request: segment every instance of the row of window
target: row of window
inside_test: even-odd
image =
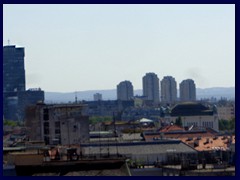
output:
[[[205,127],[208,127],[213,128],[213,122],[204,122],[202,123],[203,125],[201,126]]]
[[[44,134],[47,135],[49,134],[49,122],[44,122]],[[59,122],[55,122],[55,134],[60,134],[60,122],[58,121]]]
[[[202,122],[202,126],[204,127],[208,127],[213,128],[213,122]],[[188,122],[187,125],[189,127],[193,125],[194,126],[199,126],[198,123],[199,122]]]

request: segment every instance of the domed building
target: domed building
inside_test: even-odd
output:
[[[205,106],[200,103],[194,102],[185,102],[175,105],[171,110],[171,114],[170,112],[171,120],[172,122],[176,122],[176,119],[179,118],[181,119],[182,125],[184,127],[189,127],[189,128],[193,126],[196,127],[205,127],[214,129],[215,131],[219,131],[218,123],[218,119],[217,114],[215,114],[213,110],[208,107]]]

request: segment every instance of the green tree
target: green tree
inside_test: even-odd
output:
[[[89,120],[90,124],[95,124],[99,122],[108,122],[112,121],[112,117],[110,116],[93,116],[88,118],[90,119]]]
[[[176,121],[175,124],[179,126],[182,126],[182,120],[180,116],[177,118],[176,117]]]
[[[228,130],[235,130],[235,118],[232,118],[229,122],[229,127],[230,129]]]
[[[235,118],[230,119],[232,120],[222,120],[224,119],[219,120],[219,130],[224,131],[234,131],[235,129]]]
[[[17,122],[12,120],[4,120],[3,123],[4,126],[14,126],[12,127],[17,126]]]

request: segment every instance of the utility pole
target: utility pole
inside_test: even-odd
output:
[[[118,150],[117,137],[116,124],[115,118],[115,114],[113,111],[113,121],[114,125],[113,123],[114,127],[114,132],[116,145],[117,157],[119,156]]]

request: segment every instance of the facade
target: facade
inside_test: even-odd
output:
[[[98,93],[95,93],[94,96],[94,101],[101,101],[102,99],[102,94]]]
[[[169,104],[176,102],[177,100],[177,87],[176,83],[175,78],[174,78],[171,76],[166,76],[162,79],[161,84],[161,102],[166,103],[171,103]]]
[[[196,101],[196,87],[194,81],[191,79],[185,79],[187,80],[183,80],[180,84],[180,101],[184,102],[189,101]]]
[[[19,118],[17,113],[18,109],[18,98],[17,93],[20,92],[25,91],[25,79],[24,58],[25,54],[24,52],[24,48],[18,48],[13,45],[9,45],[7,46],[3,46],[3,114],[5,119],[18,120]]]
[[[27,107],[26,116],[26,126],[30,128],[29,137],[30,140],[38,140],[45,141],[46,144],[59,144],[63,145],[76,144],[84,143],[89,141],[89,124],[88,117],[86,114],[86,106],[79,104],[68,104],[48,105],[41,103],[34,106]]]
[[[214,111],[203,105],[199,103],[191,102],[184,102],[186,103],[181,103],[174,106],[171,110],[170,116],[171,116],[170,120],[175,123],[177,118],[181,118],[182,126],[185,127],[191,128],[194,127],[198,127],[211,128],[216,131],[218,132],[219,131],[219,127],[217,114],[214,113]]]
[[[24,60],[24,56],[25,56],[24,52],[24,48],[17,48],[14,46],[3,46],[3,92],[10,92],[25,91],[25,77]]]
[[[160,93],[159,90],[159,80],[158,76],[154,73],[145,73],[147,74],[143,77],[142,81],[143,79],[143,96],[145,96],[145,100],[148,100],[153,101],[154,104],[158,104],[160,102],[159,93]]]
[[[21,120],[25,119],[25,113],[26,107],[33,105],[34,105],[40,102],[44,102],[44,91],[43,91],[39,88],[34,88],[30,89],[26,90],[28,91],[24,91],[18,92],[18,104],[19,114],[18,112],[19,117]]]
[[[217,111],[219,120],[232,120],[230,119],[235,118],[235,105],[233,104],[231,105],[221,106],[217,107]]]
[[[133,86],[131,82],[129,81],[124,81],[120,82],[117,86],[117,99],[120,100],[124,101],[131,100],[133,97]]]
[[[144,97],[142,96],[136,96],[133,98],[134,102],[134,107],[137,108],[142,107],[144,103]]]

